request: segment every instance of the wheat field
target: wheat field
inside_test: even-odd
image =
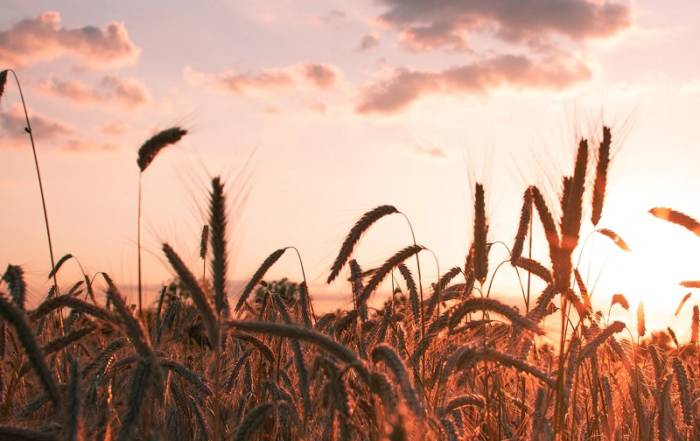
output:
[[[698,369],[699,306],[694,306],[690,341],[678,342],[673,329],[648,334],[642,305],[633,324],[612,320],[609,312],[594,310],[587,287],[575,261],[582,225],[589,222],[623,251],[629,249],[620,234],[599,225],[604,207],[612,134],[605,126],[596,146],[582,138],[571,175],[560,177],[559,207],[550,207],[540,188],[525,188],[515,239],[507,239],[511,264],[524,278],[540,280],[546,288],[527,293],[525,304],[514,306],[486,290],[495,272],[488,254],[496,238],[490,236],[483,184],[474,185],[473,241],[466,245],[465,260],[431,281],[421,274],[420,258],[426,248],[413,240],[376,268],[365,268],[353,255],[364,234],[383,218],[402,214],[398,208],[384,204],[362,215],[348,232],[331,267],[327,282],[344,283],[352,300],[352,308],[317,315],[307,281],[266,280],[266,273],[286,252],[300,256],[294,247],[276,249],[263,261],[239,294],[227,287],[227,196],[223,180],[214,177],[208,197],[209,211],[200,246],[201,267],[189,267],[170,244],[162,243],[162,253],[177,277],[165,282],[155,305],[141,305],[139,284],[139,308],[131,308],[108,273],[86,274],[79,280],[58,280],[70,254],[52,261],[52,288],[34,309],[26,307],[26,285],[21,266],[7,265],[0,288],[0,440],[534,440],[700,440]],[[162,149],[177,142],[188,132],[175,126],[144,142],[137,163],[142,174]],[[700,223],[669,208],[653,208],[650,214],[698,234]],[[533,229],[542,229],[549,254],[538,259],[531,255]],[[630,309],[624,295],[614,295],[609,307]],[[682,281],[685,287],[698,288],[700,282]],[[139,212],[139,282],[140,278],[140,216]],[[544,320],[556,324],[545,331]],[[388,279],[394,291],[385,292]]]

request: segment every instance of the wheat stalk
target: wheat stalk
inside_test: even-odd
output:
[[[488,247],[487,243],[488,227],[488,222],[486,217],[485,196],[484,186],[478,182],[475,186],[474,207],[475,212],[473,237],[474,245],[474,274],[476,279],[483,285],[486,279],[488,271]]]
[[[415,281],[412,274],[410,270],[404,263],[398,265],[399,272],[404,280],[409,294],[409,299],[411,307],[412,317],[413,315],[414,322],[417,326],[419,324],[420,316],[420,303],[418,291]]]
[[[65,294],[60,296],[48,298],[45,300],[33,310],[28,312],[29,317],[33,320],[38,320],[56,309],[63,307],[67,307],[84,314],[89,315],[109,323],[116,324],[120,324],[119,319],[110,312],[103,308],[86,302],[70,294]]]
[[[596,172],[593,190],[591,221],[595,227],[599,222],[602,214],[607,184],[607,176],[610,159],[611,143],[611,131],[609,127],[603,126],[603,138],[599,145],[597,156]]]
[[[611,299],[611,303],[610,308],[616,304],[620,305],[623,309],[628,310],[629,310],[630,306],[628,301],[626,297],[622,294],[618,293],[619,294],[614,294]]]
[[[518,226],[513,246],[511,250],[511,260],[515,260],[520,257],[521,257],[527,232],[531,222],[532,214],[533,197],[531,188],[527,188],[524,193],[523,198],[523,203],[519,219]]]
[[[650,214],[658,218],[675,224],[681,226],[694,233],[695,235],[700,236],[700,222],[689,216],[683,213],[670,208],[660,207],[656,207],[649,210]]]
[[[331,353],[345,362],[354,367],[367,379],[369,376],[363,364],[354,352],[345,346],[314,330],[294,325],[254,321],[245,321],[233,320],[228,322],[228,326],[244,331],[255,332],[302,340],[312,343]]]
[[[181,140],[181,138],[187,134],[187,130],[177,126],[166,129],[160,131],[145,141],[138,150],[137,164],[141,172],[144,172],[149,166],[158,154],[166,147],[174,144]]]
[[[14,327],[22,345],[26,353],[46,392],[53,403],[57,404],[60,402],[58,388],[55,378],[50,371],[45,359],[44,354],[37,341],[36,336],[29,324],[23,311],[13,303],[7,300],[4,294],[0,292],[0,317],[9,323]]]
[[[552,282],[551,272],[540,263],[535,260],[520,256],[511,260],[511,262],[514,266],[519,267],[534,275],[538,277],[544,281],[549,284]]]
[[[138,300],[138,308],[140,314],[142,311],[142,269],[141,246],[142,200],[142,175],[162,149],[170,145],[177,143],[183,136],[187,134],[187,130],[177,127],[174,127],[158,132],[142,144],[138,151],[137,158],[137,164],[139,168],[138,190],[137,211],[137,254]]]
[[[276,250],[267,257],[258,268],[246,285],[238,300],[235,311],[241,310],[240,309],[246,301],[249,296],[257,285],[263,278],[267,271],[276,263],[286,250],[286,248],[281,248]]]
[[[55,266],[55,263],[47,209],[46,205],[46,201],[36,148],[34,138],[34,133],[32,129],[24,96],[20,82],[16,72],[12,69],[7,69],[0,72],[0,98],[2,97],[6,84],[8,73],[12,73],[19,92],[21,103],[25,118],[26,126],[24,130],[28,135],[32,150],[34,162],[40,194],[42,206],[51,264],[52,270]],[[58,293],[58,286],[56,276],[54,272],[53,276],[54,286],[54,290]],[[59,313],[59,320],[62,318]]]
[[[539,334],[542,334],[543,332],[534,321],[521,315],[512,308],[494,299],[488,298],[475,298],[465,300],[454,309],[450,318],[450,328],[456,327],[459,323],[467,314],[478,311],[487,311],[499,314],[509,319],[514,324]]]
[[[402,263],[409,258],[417,254],[425,248],[420,245],[410,245],[397,252],[383,263],[373,274],[372,276],[365,286],[363,291],[357,300],[358,305],[363,305],[367,301],[371,294],[379,285],[392,269]]]
[[[327,279],[327,283],[331,283],[338,275],[352,254],[355,247],[359,241],[363,233],[367,231],[369,227],[383,217],[393,214],[400,213],[395,207],[390,205],[381,205],[365,213],[353,226],[344,240],[339,252],[331,268],[331,271]]]
[[[599,333],[581,349],[575,363],[576,365],[580,365],[585,359],[593,355],[599,346],[615,334],[620,332],[625,328],[625,324],[619,321],[615,321]]]
[[[182,282],[191,294],[192,299],[200,314],[203,322],[207,330],[212,347],[218,346],[219,329],[214,314],[205,294],[194,276],[177,254],[166,242],[162,247],[164,254]]]
[[[117,437],[117,441],[126,441],[133,439],[131,434],[138,422],[142,405],[144,400],[149,377],[152,368],[146,361],[140,361],[133,373],[129,390],[126,411],[122,418],[122,424]]]
[[[392,373],[395,379],[398,384],[407,405],[416,416],[421,417],[425,416],[425,411],[417,396],[415,391],[409,380],[406,368],[395,350],[386,344],[380,344],[373,349],[371,354],[373,362],[377,363],[381,361],[385,363]]]
[[[66,440],[71,441],[79,441],[83,439],[83,423],[81,413],[82,412],[81,405],[80,379],[78,363],[74,358],[69,359],[70,373],[70,380],[68,392],[67,421]]]
[[[627,252],[631,251],[629,245],[616,233],[612,229],[602,228],[594,231],[612,240],[616,246],[622,250]]]
[[[674,358],[672,366],[680,397],[680,400],[684,423],[689,426],[693,424],[694,417],[693,412],[693,401],[685,365],[680,358]]]
[[[211,227],[211,243],[212,255],[211,266],[213,283],[215,298],[215,305],[217,313],[222,314],[227,318],[229,306],[226,291],[226,281],[228,265],[227,246],[227,237],[226,232],[227,226],[226,199],[223,184],[218,176],[212,179],[212,188],[210,193],[209,214],[209,224]]]
[[[245,417],[245,418],[237,428],[233,438],[234,441],[245,441],[249,439],[251,435],[257,428],[261,427],[263,422],[267,416],[267,415],[274,407],[272,403],[263,403],[252,409]]]
[[[536,208],[545,233],[545,236],[549,246],[550,260],[554,263],[557,257],[559,248],[559,235],[557,231],[557,228],[551,213],[541,193],[537,187],[531,185],[530,189],[533,197],[533,201]]]
[[[637,313],[637,333],[640,338],[644,336],[646,332],[646,323],[644,309],[644,303],[640,302],[638,306]]]
[[[697,305],[693,305],[693,312],[691,324],[691,334],[690,343],[697,345],[699,340],[700,328],[700,309]]]

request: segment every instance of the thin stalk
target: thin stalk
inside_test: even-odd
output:
[[[142,202],[142,172],[139,172],[138,185],[137,219],[137,262],[138,284],[138,307],[139,315],[142,315],[142,269],[141,246]]]
[[[29,137],[32,149],[35,166],[42,204],[43,212],[48,243],[51,265],[51,270],[53,270],[55,266],[55,262],[49,224],[45,197],[38,159],[33,134],[23,93],[17,74],[12,68],[7,70],[12,73],[19,91],[21,102],[23,108],[26,124],[25,130]],[[58,295],[58,286],[55,271],[53,274],[54,288],[56,295]]]
[[[532,260],[532,253],[533,231],[533,217],[530,215],[529,230],[528,258]],[[530,300],[531,284],[531,275],[528,271],[527,276],[527,281],[526,304],[526,313],[529,313]]]
[[[294,246],[289,246],[285,248],[294,250],[297,256],[304,283],[306,286],[307,290],[309,289],[306,275],[303,263],[299,250]],[[309,308],[310,308],[312,323],[315,322],[316,315],[314,310],[313,305],[310,294],[309,293],[308,304]]]
[[[421,335],[421,339],[423,339],[425,335],[424,304],[424,299],[422,281],[421,268],[420,264],[419,253],[416,253],[416,261],[418,277],[419,291],[419,299],[421,307],[419,311],[420,315]],[[400,211],[400,213],[406,221],[408,225],[414,245],[418,245],[417,244],[414,231],[411,223],[407,215]],[[424,380],[425,365],[425,361],[424,356],[421,356],[421,380]]]

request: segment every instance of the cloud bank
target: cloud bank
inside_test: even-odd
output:
[[[0,32],[0,65],[15,67],[22,67],[64,55],[72,55],[89,65],[96,67],[133,61],[138,57],[140,51],[130,39],[125,26],[118,22],[111,22],[104,27],[88,26],[73,28],[62,27],[60,13],[52,11],[47,11],[34,18],[24,19],[15,24],[8,30]]]
[[[52,141],[74,134],[75,130],[71,126],[36,113],[32,113],[30,121],[32,126],[32,131],[35,139],[45,141]],[[0,112],[0,129],[2,129],[3,137],[13,142],[24,141],[28,138],[25,131],[26,123],[22,107],[18,104],[10,108],[8,111]]]
[[[104,76],[96,87],[92,87],[78,80],[64,80],[53,78],[43,81],[39,85],[40,90],[47,94],[63,98],[79,104],[115,104],[130,109],[145,105],[150,101],[150,94],[144,85],[133,79],[123,79],[113,76]]]
[[[32,127],[32,132],[36,141],[40,143],[45,147],[50,147],[64,151],[75,152],[97,151],[112,150],[116,148],[113,144],[97,142],[93,140],[84,139],[75,128],[67,124],[32,111],[30,115],[30,120]],[[0,113],[0,148],[28,148],[28,138],[25,131],[26,123],[22,107],[18,104],[5,111]]]
[[[356,109],[357,113],[394,113],[404,109],[423,95],[439,93],[485,93],[491,90],[508,86],[519,88],[554,89],[561,89],[589,79],[592,74],[586,65],[572,58],[556,57],[535,61],[527,57],[518,55],[501,55],[474,62],[470,64],[453,67],[437,72],[429,72],[406,69],[398,69],[388,78],[366,88],[362,94],[360,102]]]
[[[469,35],[478,32],[491,34],[502,40],[510,42],[540,42],[554,36],[563,36],[575,41],[608,37],[617,33],[631,24],[631,11],[628,3],[610,0],[465,0],[461,1],[447,0],[378,0],[389,9],[379,18],[401,33],[403,42],[410,48],[418,50],[429,50],[438,48],[469,49]]]

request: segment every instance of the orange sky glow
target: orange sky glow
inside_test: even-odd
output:
[[[562,174],[570,174],[578,138],[600,139],[602,123],[612,126],[614,155],[601,226],[617,231],[633,250],[626,254],[597,234],[580,246],[582,274],[594,289],[594,305],[607,314],[610,296],[621,291],[631,300],[630,314],[618,309],[612,315],[631,322],[638,302],[645,302],[650,327],[676,326],[680,337],[687,332],[691,308],[672,321],[673,312],[686,291],[677,282],[700,279],[696,259],[700,238],[648,215],[649,208],[667,205],[700,219],[698,164],[700,160],[697,110],[700,99],[700,66],[697,62],[699,5],[691,1],[663,2],[615,0],[485,0],[424,2],[420,0],[201,2],[194,8],[185,2],[99,2],[7,0],[0,21],[0,69],[14,68],[22,81],[36,135],[57,257],[72,252],[89,272],[106,271],[126,288],[136,283],[136,151],[143,141],[158,130],[179,124],[190,132],[181,142],[160,154],[144,175],[144,275],[150,291],[172,276],[160,252],[160,243],[167,240],[191,265],[198,265],[198,247],[210,177],[222,174],[229,192],[231,224],[231,280],[245,280],[272,250],[289,244],[299,248],[315,295],[328,308],[351,304],[344,276],[328,287],[324,279],[346,232],[362,213],[380,204],[393,204],[410,218],[418,240],[436,253],[441,271],[462,263],[471,240],[473,183],[485,183],[491,240],[512,243],[524,188],[532,183],[542,187],[554,206]],[[9,81],[0,103],[0,265],[22,264],[31,286],[30,301],[42,298],[49,286],[49,266],[40,201],[16,87]],[[357,256],[364,268],[371,268],[410,242],[410,233],[403,217],[385,218],[362,239]],[[504,266],[496,276],[493,291],[518,301],[519,291],[512,267]],[[286,255],[269,275],[299,280],[298,263]],[[438,268],[428,253],[422,255],[427,280],[435,280]],[[547,260],[544,239],[536,236],[533,251],[538,259]],[[491,255],[491,269],[507,257],[497,246]],[[76,268],[67,267],[61,278],[72,280]],[[594,229],[587,220],[582,239]]]

